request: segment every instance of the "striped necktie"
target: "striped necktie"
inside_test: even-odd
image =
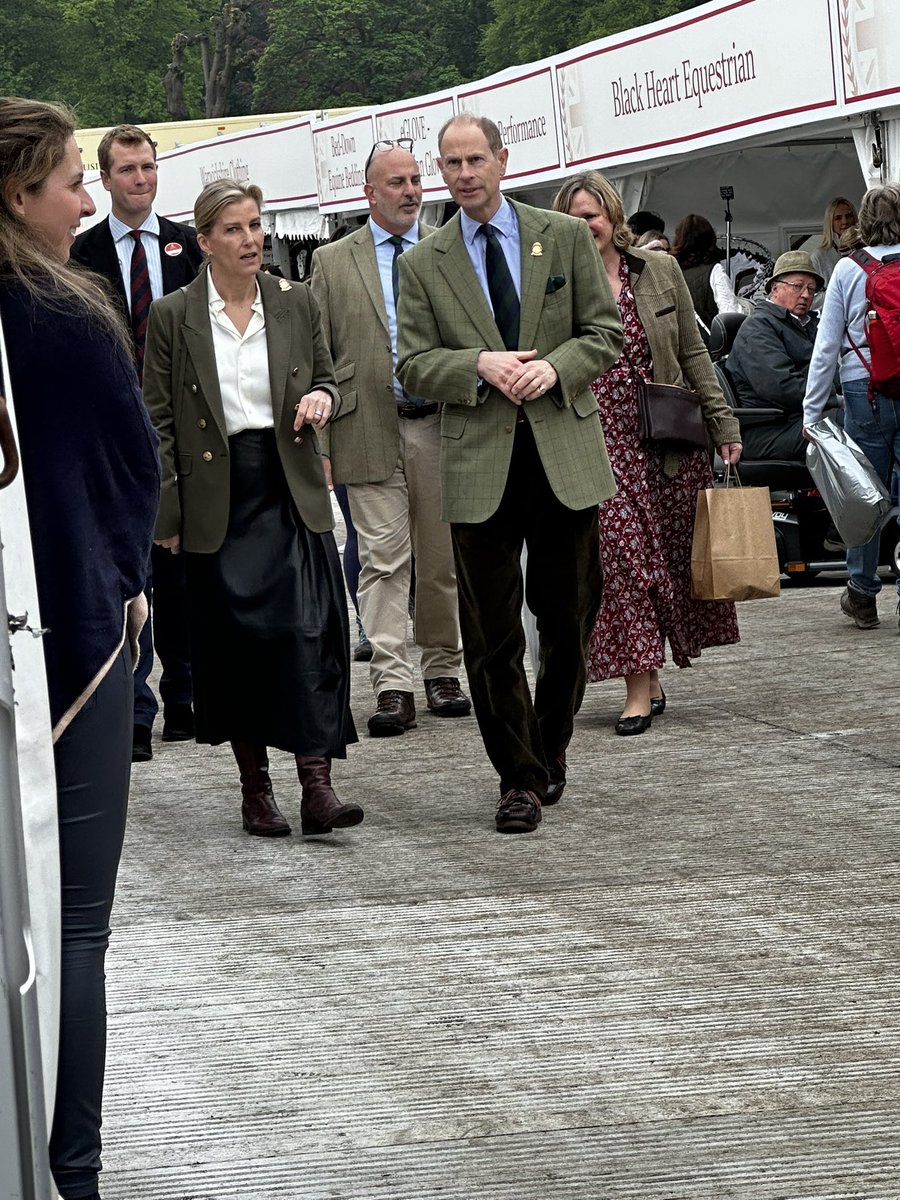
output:
[[[130,272],[131,324],[135,350],[135,358],[139,380],[142,379],[147,323],[152,297],[148,266],[140,231],[132,230],[130,235],[134,241]]]
[[[485,261],[487,282],[495,320],[505,346],[509,350],[518,350],[520,311],[520,303],[510,271],[495,229],[489,224],[481,224],[480,231],[485,240]]]

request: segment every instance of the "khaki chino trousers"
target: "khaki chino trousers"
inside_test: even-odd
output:
[[[361,621],[374,650],[369,672],[375,694],[388,690],[413,692],[413,668],[407,647],[408,603],[412,556],[416,563],[414,640],[420,648],[422,678],[459,677],[462,659],[455,570],[450,528],[441,518],[440,453],[440,412],[416,420],[399,418],[400,450],[397,465],[389,478],[379,483],[346,485],[351,514],[359,539],[360,574],[358,592]]]

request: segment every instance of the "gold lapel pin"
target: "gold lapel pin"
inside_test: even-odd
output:
[[[291,289],[291,284],[286,278],[281,278],[279,281],[279,285],[280,289],[284,292],[289,292]]]
[[[543,254],[543,250],[542,246],[540,242],[536,242],[532,245],[531,252],[531,257],[541,257]]]

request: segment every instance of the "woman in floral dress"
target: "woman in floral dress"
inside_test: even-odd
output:
[[[593,384],[618,492],[598,507],[605,593],[589,649],[589,680],[625,679],[625,705],[614,729],[621,735],[643,734],[665,709],[666,697],[659,680],[668,640],[675,665],[683,668],[705,648],[739,641],[734,604],[696,600],[691,597],[690,557],[697,491],[713,483],[707,450],[679,449],[639,440],[636,389],[638,378],[690,388],[700,396],[707,432],[725,462],[737,463],[741,450],[739,427],[723,397],[696,323],[692,301],[679,266],[669,255],[632,249],[621,199],[611,183],[600,172],[587,171],[566,182],[554,201],[554,209],[588,220],[622,318],[625,338],[623,355]]]

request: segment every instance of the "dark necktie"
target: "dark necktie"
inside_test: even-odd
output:
[[[394,247],[391,270],[392,274],[392,286],[395,310],[395,315],[397,309],[399,294],[399,274],[398,261],[400,256],[403,252],[403,240],[401,236],[397,235],[392,235],[386,240]]]
[[[393,255],[391,267],[392,279],[392,287],[396,320],[399,296],[399,273],[398,262],[400,255],[404,252],[402,236],[393,235],[386,239],[393,247]],[[402,395],[406,403],[415,403],[418,408],[425,402],[414,399],[401,385]]]
[[[496,324],[507,350],[518,350],[520,310],[519,300],[507,262],[495,230],[490,224],[482,224],[479,229],[485,240],[485,262],[488,287]]]
[[[135,349],[135,355],[138,377],[142,379],[147,323],[152,297],[148,266],[140,231],[134,230],[129,233],[134,241],[130,273],[131,323]]]

